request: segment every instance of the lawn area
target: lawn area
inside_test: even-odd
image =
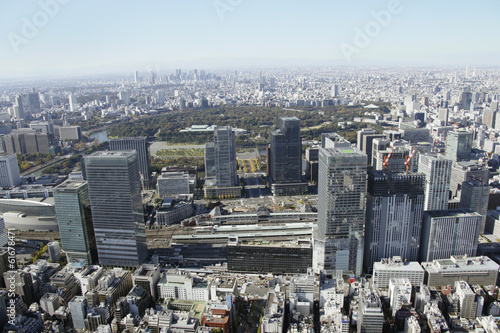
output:
[[[203,157],[204,155],[204,149],[202,148],[190,148],[186,149],[163,149],[159,150],[156,152],[156,156],[171,157],[185,156],[196,157]]]

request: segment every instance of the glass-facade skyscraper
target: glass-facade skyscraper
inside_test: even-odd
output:
[[[110,151],[108,152],[97,152],[85,157],[85,164],[92,212],[93,222],[99,260],[100,265],[108,266],[137,267],[147,258],[147,251],[139,174],[138,154],[134,151]]]
[[[273,181],[277,183],[300,182],[302,174],[302,158],[300,128],[300,119],[296,117],[280,117],[280,127],[278,130],[271,132],[271,174]]]
[[[368,175],[368,185],[364,257],[365,272],[372,273],[373,264],[384,258],[391,258],[399,255],[403,260],[418,261],[420,244],[424,203],[424,193],[425,175],[416,173],[403,173],[387,174],[381,171],[371,171]]]
[[[473,138],[473,134],[467,131],[462,129],[448,132],[446,142],[446,157],[451,160],[456,162],[465,161],[470,161],[471,157]]]
[[[322,146],[319,151],[318,212],[317,229],[314,233],[314,246],[313,265],[329,274],[337,270],[350,271],[359,276],[362,270],[367,182],[367,155],[351,145],[347,140],[335,134],[325,134],[323,138]]]
[[[441,155],[419,155],[418,172],[426,175],[425,185],[425,195],[424,210],[444,210],[448,209],[448,202],[451,178],[452,161]]]
[[[68,262],[75,259],[84,259],[89,265],[93,263],[92,254],[95,250],[95,240],[90,207],[90,202],[87,182],[83,181],[67,181],[53,189],[54,199],[58,225],[61,238],[62,248],[66,253],[68,257]]]
[[[235,135],[231,126],[221,126],[215,128],[214,133],[215,162],[216,170],[216,187],[229,187],[238,186],[236,151]]]
[[[147,137],[125,137],[121,138],[111,139],[109,145],[109,151],[123,151],[134,150],[137,152],[137,156],[139,165],[139,170],[142,177],[143,188],[149,188],[149,182],[150,172],[148,155],[147,142]]]

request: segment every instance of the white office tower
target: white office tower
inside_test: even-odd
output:
[[[434,156],[430,155],[420,155],[419,157],[418,172],[425,174],[426,178],[425,183],[425,193],[424,210],[444,210],[448,209],[448,201],[451,177],[452,161],[441,155]]]
[[[367,182],[367,155],[356,148],[351,147],[350,142],[335,134],[323,134],[323,145],[331,148],[320,148],[319,153],[318,210],[318,226],[314,233],[314,244],[313,267],[318,270],[323,270],[328,274],[332,274],[335,270],[351,271],[360,276],[362,269]]]
[[[412,288],[411,284],[407,278],[398,278],[396,279],[391,279],[389,283],[389,293],[390,305],[393,317],[395,316],[397,311],[406,305],[411,305]]]
[[[47,248],[49,256],[49,260],[52,262],[56,262],[60,260],[61,258],[61,256],[59,242],[55,241],[54,241],[47,243]]]
[[[472,257],[476,255],[482,219],[480,214],[469,209],[457,209],[455,210],[446,210],[426,211],[424,214],[423,226],[421,235],[421,252],[420,261],[426,262],[446,258],[457,255],[466,255]]]
[[[383,259],[379,262],[374,263],[373,278],[373,283],[378,288],[388,288],[390,280],[398,278],[406,278],[412,285],[421,286],[424,282],[424,270],[417,261],[407,261],[403,262],[399,256],[388,259]]]
[[[135,84],[138,84],[139,82],[139,73],[138,71],[134,71],[134,80]]]
[[[21,181],[18,163],[16,154],[10,155],[0,155],[0,187],[13,187],[18,185]]]
[[[476,295],[468,284],[464,281],[455,281],[455,288],[457,295],[459,298],[459,307],[460,311],[459,313],[461,318],[474,319],[476,316],[477,304],[476,299]]]
[[[331,88],[330,98],[331,97],[338,97],[339,95],[339,86],[338,84],[334,84]]]
[[[78,107],[77,99],[76,95],[72,94],[70,94],[69,97],[69,103],[70,111],[73,112],[77,111]]]
[[[217,187],[232,187],[238,185],[236,151],[235,135],[231,126],[221,126],[214,129],[214,140],[216,163],[216,183]]]
[[[357,327],[357,333],[377,333],[383,331],[384,319],[384,314],[382,309],[382,305],[379,297],[374,291],[367,289],[360,289],[359,294],[359,311]]]

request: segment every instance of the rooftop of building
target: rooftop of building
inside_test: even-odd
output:
[[[76,190],[80,188],[86,184],[88,182],[84,181],[79,181],[67,180],[59,185],[54,189],[55,191],[60,190]]]
[[[427,272],[431,273],[435,273],[443,271],[478,271],[476,270],[498,271],[500,267],[499,265],[489,258],[484,256],[478,257],[456,256],[452,256],[452,258],[446,259],[435,260],[431,262],[423,262],[422,266]]]
[[[362,157],[367,155],[355,147],[336,147],[334,148],[322,148],[322,149],[328,157],[347,157],[358,156]]]
[[[445,217],[443,218],[450,217],[466,217],[477,216],[481,217],[481,214],[478,213],[471,209],[463,208],[459,209],[447,210],[440,210],[426,211],[425,214],[427,214],[434,218]]]
[[[264,241],[244,240],[239,242],[236,246],[253,247],[264,247],[287,248],[311,248],[312,246],[311,241],[308,237],[308,239],[299,239],[292,241],[287,242],[285,241],[281,241],[277,242],[273,241]]]
[[[0,203],[5,204],[23,206],[54,206],[54,201],[53,197],[46,197],[48,198],[40,197],[34,197],[36,198],[16,199],[6,199],[2,198],[0,199]]]
[[[86,157],[99,158],[109,158],[124,157],[128,157],[135,154],[135,151],[97,151]]]
[[[418,271],[423,273],[425,271],[422,267],[418,262],[414,261],[403,261],[400,256],[396,256],[389,259],[383,259],[379,262],[375,262],[373,267],[375,272],[377,269],[390,270],[399,271],[403,269],[405,271]]]

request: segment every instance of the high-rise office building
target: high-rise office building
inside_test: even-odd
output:
[[[95,258],[95,240],[90,207],[90,202],[87,182],[81,181],[67,181],[54,188],[53,193],[59,231],[61,238],[62,248],[68,257],[68,263],[75,259],[82,259],[86,260],[87,264],[92,264],[92,251]]]
[[[425,174],[386,174],[380,171],[371,171],[368,175],[368,188],[366,217],[364,257],[364,270],[371,273],[374,263],[386,258],[398,256],[405,260],[412,261],[418,261],[424,204],[424,192]]]
[[[4,247],[7,246],[8,242],[8,234],[5,226],[5,222],[3,217],[0,217],[0,247]],[[0,255],[0,259],[1,261],[1,257]],[[1,263],[0,265],[1,266]],[[0,269],[1,271],[1,268]]]
[[[130,103],[130,93],[127,91],[122,91],[118,93],[118,96],[119,100],[124,101],[122,102],[126,105],[129,105]]]
[[[339,86],[338,84],[334,84],[333,86],[332,84],[331,90],[330,97],[338,97],[339,95]]]
[[[476,179],[472,178],[462,183],[462,191],[460,201],[460,208],[468,208],[473,210],[477,212],[482,215],[482,221],[480,231],[482,235],[484,232],[486,219],[486,215],[488,211],[488,206],[490,190],[491,188],[487,182],[483,182]]]
[[[14,291],[17,295],[21,296],[22,301],[28,306],[33,303],[38,301],[35,291],[31,274],[27,272],[20,270],[11,270],[4,273],[4,281],[9,281],[8,283],[11,285],[15,285],[15,289]]]
[[[353,148],[347,140],[335,134],[323,134],[322,147],[319,151],[318,211],[318,228],[315,232],[313,266],[330,273],[336,270],[352,271],[357,275],[361,275],[363,254],[367,180],[367,156],[357,148]]]
[[[16,154],[10,155],[0,155],[0,187],[13,187],[17,185],[21,182],[19,167]]]
[[[361,289],[359,293],[359,314],[357,326],[357,333],[379,333],[383,332],[384,320],[384,315],[380,298],[376,291],[367,289]]]
[[[149,166],[149,156],[147,144],[147,137],[123,137],[110,140],[109,147],[110,151],[131,151],[135,150],[137,153],[137,157],[139,165],[139,170],[143,188],[149,188],[150,169]]]
[[[138,84],[139,82],[139,73],[138,71],[134,71],[134,80],[135,84]]]
[[[453,163],[452,170],[450,185],[450,189],[452,193],[452,197],[460,198],[461,194],[462,187],[462,183],[472,178],[476,179],[483,182],[487,183],[490,175],[489,169],[485,166],[481,165],[476,162],[472,161],[464,161],[462,162]]]
[[[440,155],[435,156],[429,155],[419,155],[418,172],[425,174],[425,197],[424,210],[446,210],[448,207],[448,203],[451,175],[452,161]]]
[[[75,112],[78,108],[78,104],[76,95],[72,94],[70,94],[69,97],[69,104],[70,110],[71,112]]]
[[[420,261],[432,261],[438,259],[448,258],[455,255],[466,255],[472,257],[476,255],[482,219],[480,214],[469,209],[457,209],[455,210],[443,210],[425,211],[424,216],[421,240],[420,255]]]
[[[60,248],[59,243],[58,241],[52,241],[47,244],[47,251],[49,255],[49,260],[52,262],[56,262],[60,260],[61,258]]]
[[[17,120],[22,119],[24,119],[25,115],[24,114],[24,110],[23,99],[21,95],[17,95],[15,98],[15,105],[13,105],[17,108],[15,108],[14,115]]]
[[[451,160],[457,162],[463,161],[467,161],[471,159],[472,146],[473,140],[473,134],[465,130],[457,130],[448,132],[446,142],[446,157]]]
[[[31,93],[23,94],[22,99],[24,114],[24,120],[28,120],[32,119],[35,114],[40,112],[41,110],[40,106],[40,102],[38,93],[34,92]]]
[[[137,152],[133,151],[115,151],[111,152],[97,152],[85,157],[85,163],[92,213],[93,223],[96,240],[99,262],[102,265],[129,267],[137,267],[147,258],[147,252],[144,221],[139,174],[139,166]]]
[[[460,103],[461,109],[468,111],[469,111],[472,103],[472,95],[470,87],[466,87],[468,88],[464,88],[462,93],[461,94],[460,99]]]
[[[68,304],[69,309],[71,314],[73,324],[73,328],[77,330],[85,330],[86,326],[85,325],[85,319],[87,315],[87,304],[88,306],[87,299],[83,296],[75,296]]]
[[[373,148],[373,143],[374,139],[382,139],[386,136],[382,134],[378,134],[376,130],[370,128],[366,128],[358,131],[357,136],[357,148],[367,154],[368,158],[368,164],[370,165],[372,164]]]
[[[205,160],[205,176],[208,177],[216,177],[216,164],[215,147],[214,142],[207,142],[205,145],[204,162]]]
[[[280,127],[278,130],[271,132],[271,174],[274,182],[279,183],[283,183],[300,182],[302,174],[301,144],[300,127],[300,119],[296,117],[280,117]]]
[[[231,126],[217,126],[214,131],[214,140],[216,164],[216,183],[217,187],[229,187],[238,186],[237,170],[236,149],[235,135]]]

